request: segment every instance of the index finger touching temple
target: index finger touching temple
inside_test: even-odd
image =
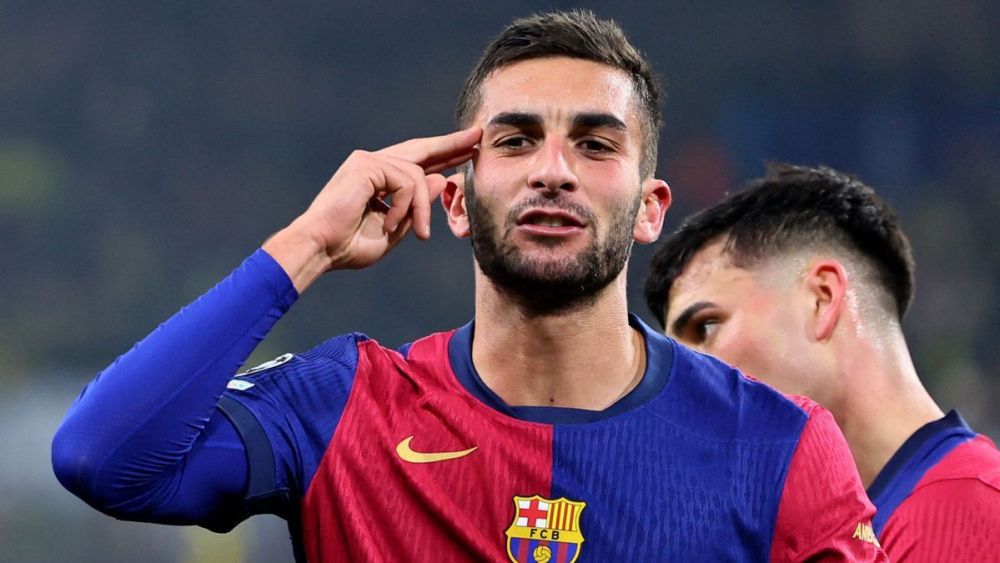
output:
[[[439,136],[413,139],[385,148],[378,152],[413,162],[426,169],[440,169],[441,164],[447,164],[453,166],[456,161],[460,163],[472,156],[475,148],[482,136],[482,128],[475,126],[448,134]]]

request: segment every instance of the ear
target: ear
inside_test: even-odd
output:
[[[440,199],[446,213],[451,231],[457,238],[465,238],[470,235],[469,222],[465,199],[465,167],[461,167],[460,171],[448,177],[445,189],[441,192]]]
[[[841,262],[833,259],[821,259],[811,263],[806,273],[805,284],[813,303],[813,311],[812,336],[818,341],[825,341],[831,338],[837,325],[847,310],[849,283],[847,272]]]
[[[642,200],[634,228],[634,239],[641,244],[649,244],[657,240],[662,230],[665,214],[672,201],[670,189],[665,181],[654,178],[649,178],[642,183]]]

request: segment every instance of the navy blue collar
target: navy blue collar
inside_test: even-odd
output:
[[[472,361],[472,344],[474,336],[474,320],[456,331],[449,342],[449,357],[452,368],[459,382],[468,392],[493,409],[518,419],[533,422],[552,424],[576,424],[605,419],[633,409],[648,402],[660,394],[666,385],[673,362],[673,347],[665,337],[655,332],[636,316],[629,314],[629,325],[640,331],[644,339],[646,352],[646,368],[642,379],[633,390],[606,409],[599,411],[560,407],[509,406],[482,381]]]
[[[953,409],[944,417],[924,425],[906,440],[876,477],[867,492],[877,510],[873,525],[876,535],[880,535],[885,524],[898,506],[910,495],[917,484],[927,472],[957,446],[977,436],[957,412]]]

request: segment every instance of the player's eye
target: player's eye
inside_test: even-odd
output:
[[[699,322],[695,327],[696,333],[699,339],[703,342],[711,337],[718,329],[721,323],[718,319],[710,318]]]
[[[605,142],[591,138],[582,140],[579,145],[584,151],[594,153],[601,153],[610,152],[612,149],[611,145]]]
[[[494,143],[494,147],[495,147],[503,151],[513,152],[514,151],[522,150],[531,146],[531,142],[529,138],[521,135],[516,135],[514,136],[504,137]]]
[[[699,345],[703,344],[711,338],[716,332],[721,324],[721,320],[715,317],[705,317],[698,319],[692,319],[685,331],[685,339],[690,343],[694,345]]]

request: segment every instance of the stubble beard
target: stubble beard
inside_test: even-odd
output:
[[[506,215],[503,228],[499,229],[486,204],[476,196],[471,174],[466,177],[466,205],[469,216],[470,235],[474,256],[481,271],[500,292],[509,298],[529,317],[548,316],[578,310],[593,304],[601,293],[625,269],[633,243],[632,234],[639,205],[638,197],[619,206],[619,212],[613,215],[605,240],[600,240],[596,218],[588,209],[562,199],[557,195],[553,197],[536,196],[511,208]],[[545,208],[566,210],[586,220],[591,237],[590,245],[576,254],[553,259],[542,259],[526,256],[509,238],[519,215],[528,208]],[[555,251],[563,242],[553,238],[548,245]]]

